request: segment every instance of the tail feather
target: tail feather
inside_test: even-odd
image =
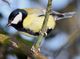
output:
[[[64,15],[62,17],[56,16],[56,20],[61,20],[62,19],[74,17],[73,16],[77,13],[73,11],[74,12],[63,13],[60,15]]]

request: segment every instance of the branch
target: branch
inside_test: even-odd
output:
[[[14,37],[9,36],[4,34],[0,34],[0,43],[4,45],[5,46],[13,48],[15,50],[17,51],[15,52],[20,52],[31,58],[35,58],[36,57],[32,54],[34,54],[31,49],[31,45],[30,47],[27,43],[31,44],[29,43],[31,42],[24,43],[22,40],[24,39],[20,40],[19,41],[18,36]],[[1,32],[0,31],[0,33],[1,33]]]
[[[32,47],[32,51],[33,51],[36,58],[39,59],[47,59],[47,57],[43,56],[40,52],[40,45],[42,41],[43,37],[47,30],[47,24],[50,13],[51,12],[52,0],[48,0],[47,8],[46,11],[45,18],[43,22],[43,24],[40,35],[39,34],[38,39],[36,43],[36,45],[35,43]]]
[[[5,0],[1,0],[6,3],[10,6],[10,5],[9,1]]]
[[[40,35],[38,36],[38,40],[36,44],[35,43],[35,48],[39,48],[44,35],[44,34],[47,30],[47,24],[50,13],[51,12],[52,0],[48,0],[48,2],[46,12],[45,17],[41,31]],[[42,34],[41,35],[41,33],[42,33]]]
[[[15,53],[17,53],[15,52],[24,54],[30,58],[28,59],[48,59],[40,53],[36,54],[38,53],[34,52],[31,50],[32,42],[25,41],[18,36],[17,35],[13,36],[9,36],[5,33],[2,31],[0,31],[0,42],[3,46],[7,46],[3,49],[7,50],[8,47],[12,48],[12,50],[13,48]]]

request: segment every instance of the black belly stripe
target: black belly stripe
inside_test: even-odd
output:
[[[19,31],[25,32],[31,35],[38,36],[39,34],[39,32],[33,32],[32,30],[28,29],[27,29],[21,28],[23,29],[19,29]]]

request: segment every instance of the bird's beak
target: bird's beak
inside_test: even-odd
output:
[[[8,27],[11,26],[11,23],[8,23],[7,25]]]

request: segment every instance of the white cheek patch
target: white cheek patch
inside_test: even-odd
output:
[[[20,11],[19,13],[14,19],[11,23],[15,24],[19,24],[17,23],[20,22],[22,19],[22,13]]]

